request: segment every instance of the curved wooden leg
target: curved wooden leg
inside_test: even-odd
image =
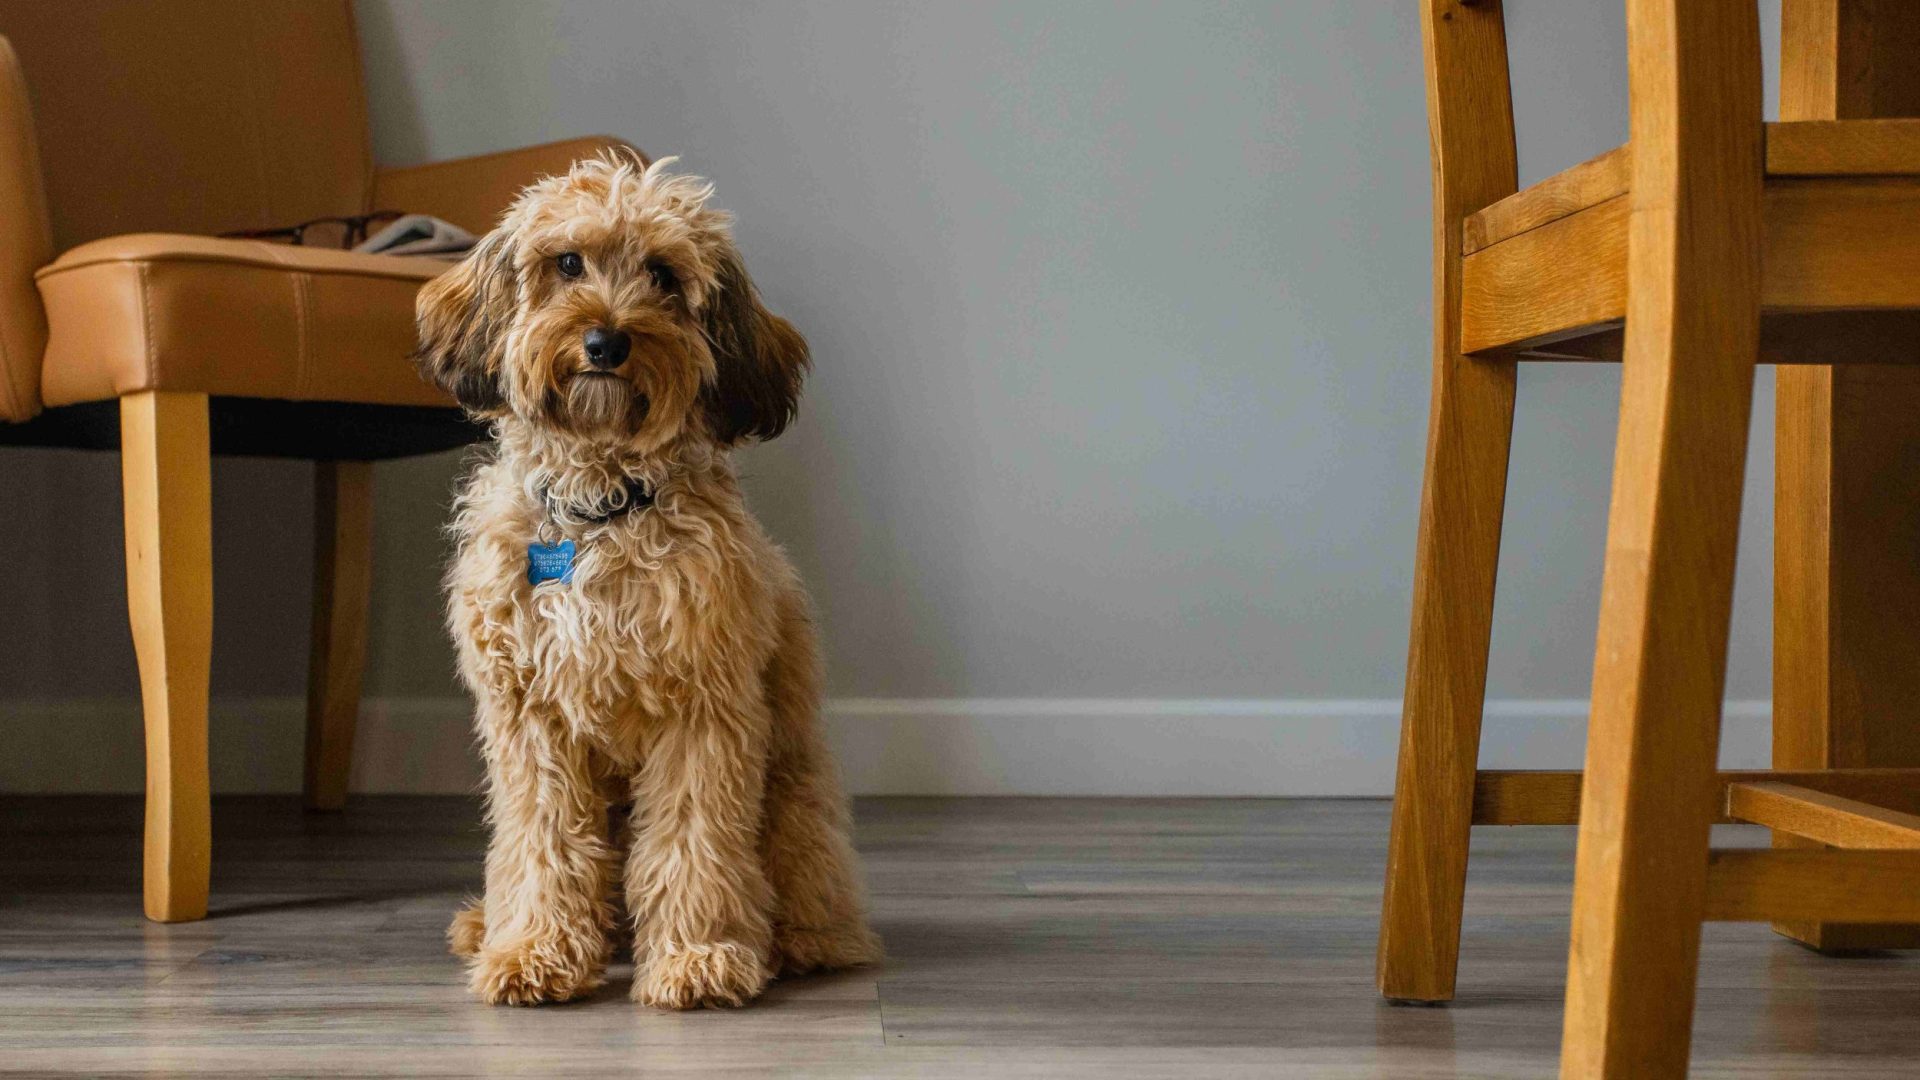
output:
[[[120,399],[129,613],[141,677],[147,760],[144,897],[146,917],[161,922],[188,921],[205,917],[210,873],[210,805],[207,750],[207,718],[212,616],[211,475],[207,396],[199,394],[147,392]]]
[[[1758,27],[1755,6],[1731,0],[1628,0],[1633,172],[1624,373],[1580,820],[1561,1069],[1562,1079],[1655,1080],[1684,1077],[1687,1067],[1711,823],[1716,815],[1716,762],[1743,476],[1759,326],[1762,166]]]
[[[304,787],[305,805],[310,810],[339,810],[344,806],[365,659],[372,548],[372,463],[357,461],[329,461],[316,463],[312,641],[310,657]]]

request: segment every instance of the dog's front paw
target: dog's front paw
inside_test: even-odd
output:
[[[469,986],[476,995],[489,1004],[528,1005],[550,1002],[563,1002],[588,994],[602,984],[606,950],[564,938],[520,942],[506,947],[483,947],[470,964]]]
[[[880,939],[861,922],[841,927],[818,929],[782,926],[775,929],[774,947],[781,975],[799,975],[819,970],[838,970],[877,963],[884,955]]]
[[[474,958],[481,951],[485,930],[484,906],[480,900],[473,900],[455,914],[447,932],[447,938],[452,954],[464,958]]]
[[[700,945],[655,945],[643,967],[636,972],[632,993],[633,1000],[654,1007],[682,1010],[702,1007],[741,1006],[759,995],[772,975],[765,955],[744,945],[731,942]]]

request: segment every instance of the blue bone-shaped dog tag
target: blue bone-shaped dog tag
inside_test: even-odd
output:
[[[528,544],[528,579],[530,584],[536,586],[549,581],[558,581],[563,584],[570,584],[573,578],[576,543],[571,540],[563,540],[557,544],[551,545],[535,542]]]

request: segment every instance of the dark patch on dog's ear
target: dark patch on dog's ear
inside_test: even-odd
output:
[[[495,229],[463,261],[422,288],[416,299],[416,321],[419,343],[412,358],[423,377],[452,394],[465,409],[477,416],[497,415],[506,405],[501,379],[500,338],[505,332],[515,293],[514,248],[505,229]]]
[[[702,389],[701,397],[715,439],[729,445],[749,438],[772,439],[783,431],[796,413],[802,381],[811,361],[805,340],[787,321],[765,309],[736,249],[728,242],[723,253],[715,287],[704,306],[704,328],[716,368],[714,382]]]

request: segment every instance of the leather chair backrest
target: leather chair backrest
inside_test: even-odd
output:
[[[46,320],[33,281],[33,272],[51,258],[53,248],[31,111],[27,106],[27,90],[15,53],[5,38],[0,38],[0,420],[16,421],[30,418],[40,410],[40,370],[47,332]]]
[[[0,54],[0,217],[22,217],[0,228],[0,363],[0,415],[18,420],[39,410],[39,372],[46,331],[30,274],[52,254],[104,236],[136,232],[216,233],[235,229],[271,227],[365,210],[373,172],[359,54],[349,0],[0,0],[0,36],[11,41],[32,107],[26,115],[7,56]],[[28,155],[14,154],[25,115],[38,142],[38,177]],[[36,203],[36,181],[46,194]]]

